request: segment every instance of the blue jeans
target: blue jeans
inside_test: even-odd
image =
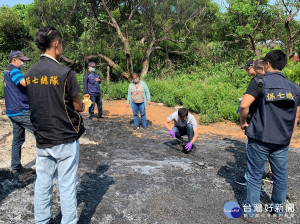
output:
[[[140,113],[142,123],[143,127],[146,127],[147,125],[147,120],[145,110],[145,104],[143,103],[133,103],[132,101],[131,106],[133,111],[134,125],[135,127],[139,127],[139,120],[138,113]]]
[[[89,108],[89,116],[90,118],[94,117],[94,112],[95,104],[97,104],[98,110],[98,116],[101,117],[103,113],[102,108],[102,101],[100,93],[98,96],[90,96],[90,99],[92,103]]]
[[[245,200],[243,204],[244,208],[244,213],[248,215],[251,219],[255,217],[255,205],[259,205],[261,191],[262,177],[265,170],[265,162],[268,157],[271,166],[273,182],[273,187],[271,199],[273,206],[273,211],[279,216],[283,215],[283,204],[286,198],[288,187],[287,160],[288,156],[288,152],[289,146],[285,146],[273,144],[265,143],[258,141],[248,137],[247,156],[247,183],[246,196]],[[277,210],[275,208],[281,208]]]
[[[35,224],[47,224],[51,218],[52,196],[53,188],[56,179],[58,177],[60,197],[62,218],[61,223],[64,224],[73,224],[77,223],[78,216],[77,213],[77,204],[76,189],[78,174],[77,175],[79,159],[79,140],[73,142],[54,146],[51,148],[41,149],[37,148],[36,151],[37,156],[36,163],[36,171],[37,175],[34,196],[34,206]]]
[[[181,136],[186,135],[188,136],[188,142],[191,142],[192,138],[193,140],[194,135],[193,126],[190,124],[186,124],[188,125],[184,128],[177,127],[173,127],[173,130],[175,134],[175,136],[177,139],[181,139]]]
[[[21,161],[21,150],[22,146],[25,141],[25,129],[32,133],[33,133],[34,129],[30,120],[30,111],[28,110],[29,111],[24,111],[22,115],[12,116],[14,117],[9,117],[13,125],[13,140],[11,152],[11,168],[14,170],[20,169],[22,168]]]

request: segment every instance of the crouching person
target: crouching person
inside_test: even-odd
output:
[[[168,131],[169,129],[169,133],[172,138],[176,138],[182,141],[182,136],[187,135],[188,137],[188,142],[185,147],[186,151],[190,152],[193,147],[194,149],[194,145],[193,145],[196,141],[198,137],[197,121],[196,120],[194,116],[190,113],[188,111],[186,108],[182,108],[177,111],[173,113],[163,122],[163,125]],[[173,129],[170,125],[170,121],[171,122],[174,121],[174,125]]]

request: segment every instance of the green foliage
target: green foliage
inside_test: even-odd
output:
[[[20,50],[24,48],[29,41],[30,39],[29,34],[27,30],[24,25],[22,18],[22,11],[24,14],[25,10],[25,6],[17,5],[17,6],[13,8],[5,7],[0,7],[0,51],[4,53],[8,53],[13,50]]]

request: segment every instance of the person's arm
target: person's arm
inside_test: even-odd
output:
[[[19,84],[23,86],[24,87],[26,87],[26,83],[25,78],[21,71],[18,69],[17,68],[13,69],[10,73],[10,77],[13,83],[14,81],[15,85],[18,85]]]
[[[192,140],[190,141],[193,143],[195,143],[198,138],[199,132],[198,134],[198,129],[197,128],[193,128],[194,134],[194,136]]]
[[[166,128],[166,129],[170,131],[172,128],[170,125],[171,120],[170,122],[168,118],[161,124]]]
[[[249,112],[250,105],[254,102],[255,98],[251,95],[249,94],[245,94],[241,102],[239,111],[240,117],[240,125],[242,130],[245,131],[247,129],[248,125],[246,119]]]
[[[80,94],[81,90],[76,78],[74,71],[70,70],[68,74],[66,88],[66,94],[67,94],[72,98],[72,102],[74,107],[74,110],[78,112],[83,112],[85,108],[85,105],[80,96]]]
[[[102,80],[101,79],[99,75],[97,74],[96,73],[96,78],[95,79],[98,83],[99,84],[100,84]]]
[[[147,99],[149,106],[151,103],[151,98],[149,89],[146,83],[144,83],[146,97],[146,101]]]
[[[23,79],[18,83],[24,87],[26,87],[26,83],[25,79]]]
[[[131,90],[132,84],[130,84],[128,88],[127,101],[127,107],[129,107],[131,100]]]
[[[84,112],[85,108],[85,104],[84,103],[81,99],[79,94],[76,95],[72,97],[73,102],[74,110],[78,112]]]
[[[296,127],[299,119],[300,110],[300,106],[298,106],[297,109],[295,121],[294,125],[294,129],[293,129],[294,131]]]

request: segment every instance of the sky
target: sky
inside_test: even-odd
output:
[[[33,2],[33,0],[0,0],[0,6],[12,6],[16,4],[28,4]]]

